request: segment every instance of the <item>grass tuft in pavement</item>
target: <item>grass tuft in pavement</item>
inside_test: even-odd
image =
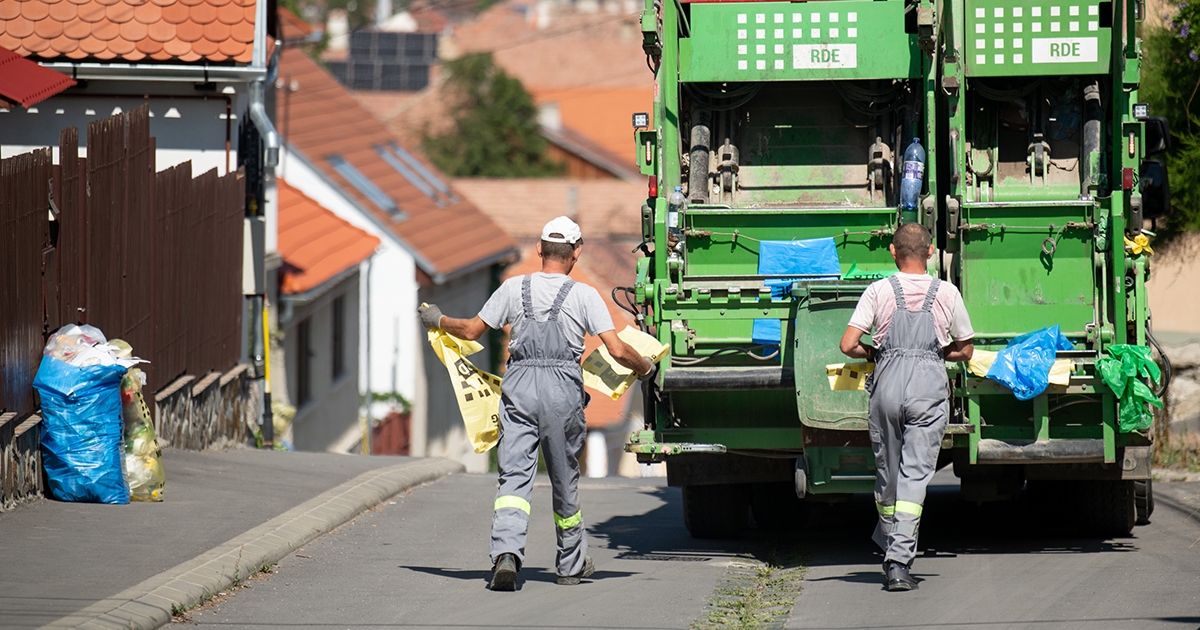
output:
[[[783,628],[802,588],[806,565],[804,554],[798,548],[773,546],[762,553],[745,556],[732,561],[710,600],[706,613],[692,624],[693,630],[716,630],[720,629],[749,630]]]

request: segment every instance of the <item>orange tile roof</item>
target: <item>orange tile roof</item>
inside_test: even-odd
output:
[[[45,59],[64,57],[68,59],[135,62],[148,60],[194,62],[198,61],[247,63],[251,62],[255,28],[255,0],[0,0],[0,44],[24,56]]]
[[[622,163],[635,170],[635,150],[631,120],[635,112],[653,112],[653,78],[647,70],[644,77],[644,87],[581,87],[560,89],[535,87],[530,90],[538,105],[556,103],[562,124],[587,137],[620,158]]]
[[[307,157],[311,163],[384,224],[416,252],[419,268],[433,276],[445,276],[515,254],[516,242],[463,195],[457,195],[458,200],[441,206],[408,181],[377,153],[375,147],[394,141],[416,155],[410,144],[394,136],[366,110],[324,69],[301,51],[286,46],[281,56],[279,73],[298,85],[298,89],[285,96],[290,102],[286,108],[281,105],[277,125],[286,134],[289,145]],[[408,218],[398,221],[379,209],[332,168],[326,158],[337,154],[353,166],[397,204]],[[285,95],[280,94],[276,102],[283,104]],[[426,167],[436,172],[426,161]]]
[[[574,220],[580,225],[585,241],[613,236],[628,237],[641,235],[641,206],[648,196],[646,182],[628,182],[620,180],[596,180],[578,181],[559,178],[525,179],[459,178],[454,180],[455,187],[496,222],[501,224],[517,238],[537,238],[546,222],[557,216],[574,214]]]
[[[280,291],[285,294],[299,294],[314,289],[368,258],[379,245],[380,239],[351,225],[286,183],[278,179],[278,251],[284,262]]]
[[[551,5],[551,21],[541,29],[535,18],[541,11],[529,0],[510,0],[496,3],[472,21],[456,27],[446,47],[458,53],[493,51],[496,62],[510,74],[520,79],[527,89],[595,87],[607,89],[629,87],[639,88],[652,87],[653,79],[641,46],[640,17],[641,3],[637,3],[637,12],[612,14],[606,12],[588,13],[576,10],[577,3],[559,3]]]
[[[277,10],[278,19],[281,33],[281,37],[285,42],[295,40],[306,38],[312,35],[317,30],[312,25],[299,16],[284,7],[280,6]]]

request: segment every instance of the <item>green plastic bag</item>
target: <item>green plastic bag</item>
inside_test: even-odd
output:
[[[1145,346],[1123,344],[1107,347],[1110,356],[1100,358],[1096,365],[1102,379],[1112,390],[1119,400],[1119,428],[1121,432],[1143,431],[1151,427],[1153,419],[1146,403],[1163,409],[1163,403],[1141,379],[1150,378],[1157,387],[1162,373],[1151,357],[1151,349]]]

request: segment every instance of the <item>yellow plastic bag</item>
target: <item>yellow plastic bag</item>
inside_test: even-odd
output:
[[[969,363],[969,371],[976,376],[985,377],[997,358],[999,352],[976,349]],[[1073,362],[1068,358],[1059,358],[1054,361],[1050,370],[1048,379],[1050,384],[1065,386],[1070,385],[1070,376],[1073,370]]]
[[[614,360],[604,345],[592,352],[583,362],[584,384],[589,387],[614,400],[619,399],[632,385],[637,378],[637,373],[621,365]],[[628,326],[618,333],[618,337],[628,344],[642,356],[648,357],[655,363],[661,361],[669,351],[669,346],[660,342],[655,337]]]
[[[828,364],[826,368],[831,390],[844,391],[865,390],[865,383],[868,374],[874,371],[875,363],[866,363],[860,362],[857,363]]]
[[[497,445],[499,437],[499,408],[501,396],[501,378],[477,368],[465,357],[480,351],[483,347],[479,343],[460,339],[444,331],[436,329],[428,331],[428,339],[435,353],[445,366],[453,387],[468,436],[476,453],[483,453]]]

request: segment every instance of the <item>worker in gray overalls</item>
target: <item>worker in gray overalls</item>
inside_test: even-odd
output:
[[[889,249],[900,271],[869,286],[862,295],[839,346],[847,356],[872,360],[876,365],[867,385],[870,396],[868,428],[876,463],[875,494],[878,522],[873,539],[884,552],[885,587],[890,591],[907,591],[918,587],[910,572],[917,548],[918,531],[927,486],[934,473],[949,414],[949,384],[944,361],[969,361],[973,353],[973,332],[960,292],[953,286],[928,275],[925,265],[934,252],[929,231],[918,223],[905,223],[898,228]],[[872,332],[875,346],[864,344],[861,336]]]
[[[546,223],[536,250],[542,261],[542,272],[507,279],[472,320],[444,317],[435,304],[418,308],[422,324],[465,339],[476,340],[487,330],[511,325],[508,362],[502,385],[498,454],[499,486],[494,504],[490,550],[493,572],[490,589],[509,592],[516,589],[516,576],[525,559],[525,548],[539,443],[550,479],[558,551],[556,564],[557,584],[573,586],[594,573],[594,564],[587,554],[587,542],[577,489],[580,474],[579,461],[586,439],[585,407],[589,396],[584,392],[581,362],[585,334],[598,335],[615,361],[648,379],[655,365],[617,337],[610,313],[596,289],[568,278],[581,253],[582,239],[579,226],[565,216]]]

